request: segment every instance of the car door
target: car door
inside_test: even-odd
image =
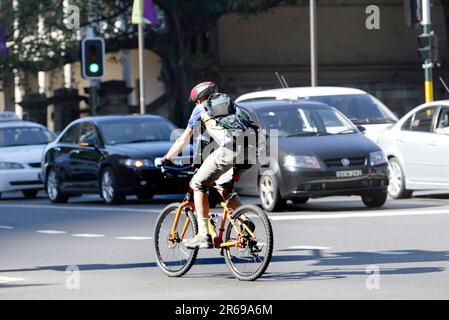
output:
[[[396,145],[402,156],[402,160],[405,167],[406,176],[407,180],[419,183],[427,181],[435,174],[435,169],[430,165],[433,161],[431,153],[431,142],[434,135],[433,130],[435,123],[436,115],[438,111],[438,106],[430,106],[419,110],[415,113],[410,118],[401,129],[401,131],[396,138]]]
[[[59,174],[61,181],[62,188],[65,190],[72,189],[76,184],[77,179],[78,165],[77,160],[73,158],[73,154],[75,153],[78,148],[78,142],[81,130],[81,123],[75,123],[66,130],[56,147],[54,148],[55,156],[54,164]]]
[[[78,187],[87,192],[96,192],[98,188],[98,170],[102,155],[101,150],[100,152],[101,143],[97,129],[94,123],[90,122],[84,122],[81,130],[78,148],[73,152],[72,157],[76,161],[78,170],[76,183]]]
[[[433,134],[432,142],[430,140],[430,148],[429,152],[433,161],[432,165],[434,174],[432,177],[432,181],[438,184],[444,184],[440,187],[449,188],[449,132],[446,131],[444,134]],[[449,106],[442,106],[439,113],[436,128],[445,128],[449,128]]]

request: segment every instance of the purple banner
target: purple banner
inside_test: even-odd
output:
[[[7,55],[8,53],[8,49],[6,45],[6,37],[4,31],[3,25],[1,19],[0,21],[0,55]]]
[[[144,6],[143,17],[147,20],[153,24],[159,24],[160,22],[158,18],[156,9],[154,5],[153,0],[144,0]]]

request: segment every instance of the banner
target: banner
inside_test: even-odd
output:
[[[157,12],[153,2],[153,0],[134,0],[133,4],[132,17],[131,21],[133,25],[134,24],[146,23],[151,24],[159,24],[159,20],[157,16]]]
[[[0,55],[7,55],[8,53],[8,49],[6,45],[6,37],[4,31],[3,25],[1,19],[0,21]]]

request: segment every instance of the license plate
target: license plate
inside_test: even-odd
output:
[[[344,178],[355,177],[359,177],[363,175],[363,174],[362,170],[352,170],[348,171],[337,171],[336,174],[337,178]]]

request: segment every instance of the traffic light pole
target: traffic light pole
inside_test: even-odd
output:
[[[427,103],[433,101],[433,74],[432,70],[433,66],[432,59],[430,59],[425,61],[423,65],[425,80],[425,102]],[[425,34],[431,34],[431,0],[422,0],[422,6],[423,16],[422,20],[423,32]]]
[[[89,0],[89,9],[90,11],[89,18],[91,26],[88,29],[88,36],[93,37],[97,32],[98,22],[97,24],[98,14],[98,5],[97,0]],[[98,100],[98,91],[99,81],[95,79],[90,79],[90,102],[91,116],[96,116],[97,112]]]
[[[311,86],[314,87],[318,85],[317,66],[317,41],[316,18],[316,0],[310,0],[310,42],[311,74]]]

